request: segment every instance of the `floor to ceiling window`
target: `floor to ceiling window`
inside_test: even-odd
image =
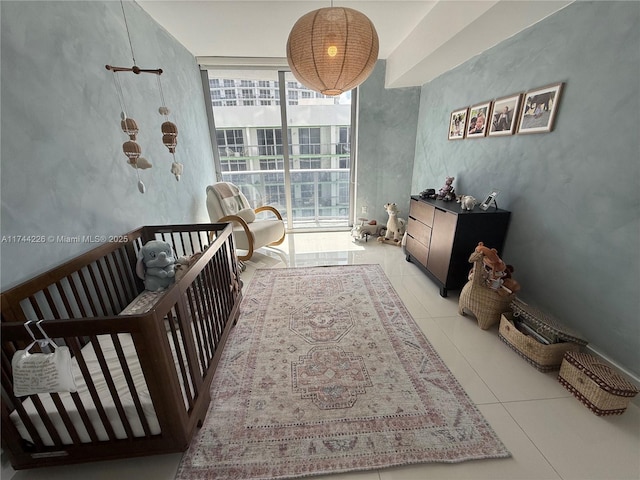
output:
[[[223,180],[237,184],[253,205],[272,205],[281,211],[290,229],[347,227],[350,219],[352,161],[351,146],[352,111],[351,92],[335,97],[328,97],[310,90],[300,84],[290,72],[271,70],[242,70],[208,69],[208,84],[214,120],[219,163],[216,167]]]

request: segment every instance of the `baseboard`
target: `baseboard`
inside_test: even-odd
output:
[[[596,348],[589,344],[586,348],[588,350],[594,355],[602,359],[613,367],[621,372],[633,383],[640,388],[640,377],[630,372],[624,367],[619,364],[601,352]]]

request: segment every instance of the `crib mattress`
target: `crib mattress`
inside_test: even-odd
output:
[[[145,435],[128,386],[118,358],[114,344],[109,335],[98,336],[99,344],[110,370],[117,392],[134,435],[140,437]],[[133,342],[131,334],[118,334],[127,363],[145,416],[152,434],[160,434],[160,428]],[[92,344],[87,344],[82,350],[83,356],[90,372],[98,395],[115,434],[116,438],[123,439],[127,436],[102,371]],[[99,439],[104,442],[109,439],[76,360],[74,357],[72,367],[78,394]],[[62,392],[58,394],[82,442],[87,444],[91,440],[70,393]],[[74,444],[50,395],[39,395],[40,400],[50,419],[58,431],[63,444]],[[55,445],[38,413],[32,400],[28,398],[22,404],[46,446]],[[33,441],[17,412],[13,412],[11,418],[23,439]]]

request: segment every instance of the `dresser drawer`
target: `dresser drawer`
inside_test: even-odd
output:
[[[411,198],[410,209],[410,216],[419,221],[430,227],[433,225],[433,221],[435,208],[431,205],[425,203]]]
[[[419,262],[426,268],[428,253],[428,249],[426,246],[419,242],[410,235],[407,235],[406,240],[406,250]]]
[[[428,248],[430,244],[431,235],[432,229],[428,226],[421,222],[409,216],[407,227],[408,234]]]

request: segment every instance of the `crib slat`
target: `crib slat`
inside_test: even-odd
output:
[[[107,315],[107,311],[108,311],[104,302],[104,299],[100,291],[100,287],[94,272],[95,263],[87,266],[87,270],[89,274],[92,284],[94,288],[95,295],[102,309],[100,313],[102,315]]]
[[[216,347],[219,342],[222,332],[223,326],[222,321],[225,317],[225,306],[226,302],[224,298],[227,288],[221,281],[219,270],[222,267],[220,255],[217,253],[205,270],[205,273],[209,279],[211,285],[212,297],[212,302],[215,307],[215,314],[212,319],[212,327],[215,332],[214,336]]]
[[[140,402],[139,395],[135,386],[128,363],[127,363],[121,343],[118,335],[112,335],[112,337],[117,355],[121,366],[130,392],[140,421],[146,437],[151,437],[151,431],[147,419]]]
[[[110,370],[105,360],[104,354],[100,344],[96,336],[91,336],[91,343],[101,368],[101,372],[104,377],[112,399],[128,438],[132,438],[134,437],[132,429],[123,407],[122,403],[119,396]]]
[[[108,259],[104,258],[100,260],[95,262],[100,278],[102,282],[101,285],[106,295],[106,299],[110,308],[111,309],[106,310],[104,314],[112,314],[116,313],[120,311],[116,305],[115,305],[113,297],[111,293],[110,283],[104,271],[103,263]],[[101,298],[103,297],[98,289],[98,294]]]
[[[14,404],[15,410],[22,421],[28,433],[31,438],[31,442],[35,445],[36,448],[40,449],[44,448],[44,443],[41,438],[36,428],[31,420],[31,418],[23,407],[21,401],[16,401]]]
[[[207,362],[205,364],[205,369],[209,364],[209,359],[213,357],[214,346],[211,332],[210,323],[205,320],[207,318],[212,314],[211,305],[207,302],[205,285],[203,281],[203,273],[201,273],[196,280],[198,288],[197,289],[197,298],[199,298],[202,309],[202,314],[199,318],[199,323],[203,329],[204,346],[205,346]]]
[[[44,290],[43,288],[43,293],[50,309],[53,314],[53,318],[60,319],[61,317],[49,290],[49,288],[45,288]],[[41,317],[39,318],[43,318],[45,317]]]
[[[175,327],[174,319],[172,309],[168,313],[167,315],[170,327],[171,335],[174,347],[174,351],[177,358],[178,373],[182,378],[182,387],[187,393],[188,406],[189,410],[193,407],[193,400],[194,394],[189,385],[190,385],[189,377],[193,371],[193,366],[188,357],[186,364],[181,345],[185,345],[184,335],[181,334],[182,338],[182,342],[179,342],[178,336],[178,332]],[[191,385],[195,385],[195,381],[192,376],[191,381]],[[187,372],[186,366],[189,365],[189,372]]]
[[[38,414],[53,442],[56,447],[61,448],[62,446],[62,441],[58,433],[58,432],[45,409],[38,395],[31,395],[29,396]]]
[[[87,431],[92,442],[95,443],[100,442],[96,431],[93,425],[78,393],[74,392],[75,393],[71,393],[71,397],[83,423],[83,425]]]
[[[125,306],[135,297],[137,293],[134,279],[132,277],[132,272],[131,268],[124,269],[123,267],[128,265],[126,258],[126,250],[124,247],[117,250],[119,261],[116,261],[116,268],[119,277],[122,283],[122,286],[126,296]]]
[[[75,317],[73,310],[69,301],[67,297],[67,294],[61,282],[59,281],[55,283],[56,288],[66,310],[66,314],[65,318]],[[67,281],[68,284],[68,278]]]
[[[13,384],[11,376],[10,378],[11,368],[11,359],[8,358],[4,348],[2,350],[2,371],[3,401],[13,406],[18,415],[22,420],[28,432],[37,448],[42,448],[43,442],[31,420],[22,405],[22,403],[13,396]]]
[[[100,419],[109,439],[114,441],[116,437],[110,422],[107,416],[104,408],[91,377],[90,373],[79,345],[77,339],[74,339],[70,346],[76,359],[83,376],[93,402]],[[95,335],[91,335],[91,340],[95,339]]]
[[[110,281],[109,285],[111,286],[114,291],[117,303],[116,308],[112,313],[117,313],[121,311],[125,307],[128,302],[125,303],[121,294],[118,288],[119,282],[116,276],[114,276],[113,269],[110,262],[114,261],[114,254],[105,257],[105,262],[106,266],[109,276]]]
[[[29,301],[34,310],[35,313],[38,319],[42,319],[45,317],[44,316],[40,308],[40,306],[35,296],[29,296]]]
[[[193,289],[193,284],[188,287],[186,292],[188,297],[189,306],[189,310],[193,319],[194,331],[196,335],[196,340],[197,348],[202,369],[205,369],[207,363],[204,357],[203,343],[202,334],[200,323],[196,319],[200,317],[193,318],[194,312],[196,312],[196,315],[201,315],[201,312],[199,312],[194,298]]]
[[[226,302],[224,296],[226,293],[227,287],[220,280],[219,270],[220,266],[220,258],[217,254],[212,261],[213,265],[208,265],[206,269],[206,273],[209,277],[215,293],[212,300],[215,304],[216,310],[216,314],[213,318],[216,333],[215,337],[216,345],[218,344],[223,328],[221,320],[226,318],[225,306]]]
[[[94,296],[92,294],[85,277],[85,271],[89,269],[89,266],[77,271],[78,276],[80,279],[82,287],[82,291],[86,294],[86,300],[90,309],[87,316],[89,317],[98,316],[98,311],[94,302]]]
[[[205,268],[203,273],[207,279],[209,286],[209,291],[212,313],[209,321],[212,334],[212,339],[214,346],[214,352],[218,345],[222,332],[222,322],[224,318],[224,301],[220,298],[227,288],[219,282],[217,271],[220,267],[218,254],[216,254],[211,261]]]
[[[81,316],[86,318],[88,316],[83,304],[82,299],[80,298],[78,290],[75,281],[74,275],[73,274],[68,277],[69,284],[75,301],[75,304],[78,308],[80,312]],[[75,275],[80,276],[80,272],[76,272]]]
[[[71,438],[73,443],[80,444],[81,442],[80,438],[76,429],[62,401],[57,393],[52,393],[51,397],[64,424]]]
[[[209,364],[209,360],[213,354],[214,349],[215,347],[209,322],[207,320],[212,313],[212,311],[208,296],[208,288],[205,271],[203,270],[198,276],[196,280],[198,287],[197,291],[202,306],[203,314],[199,318],[199,323],[203,331],[204,344],[206,351],[207,360],[205,367]]]
[[[194,247],[193,236],[193,232],[188,232],[187,236],[191,250],[191,251],[195,253],[199,251],[202,252],[204,251],[203,247],[201,243],[199,243],[199,248],[196,249],[195,245]]]

